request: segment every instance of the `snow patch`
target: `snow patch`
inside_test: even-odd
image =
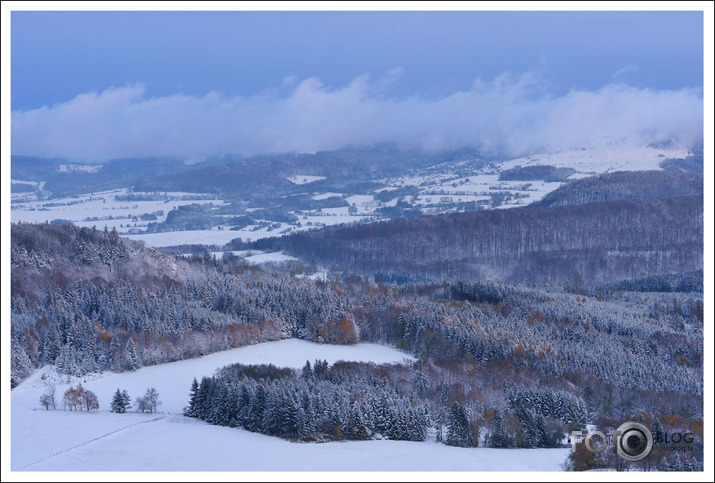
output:
[[[322,200],[327,199],[333,197],[341,197],[345,195],[342,193],[328,192],[320,194],[316,195],[315,195],[311,198],[314,200]]]
[[[102,165],[85,165],[68,164],[64,165],[59,165],[57,171],[63,173],[81,172],[86,173],[96,173],[101,169]]]
[[[297,185],[302,185],[307,184],[326,179],[326,177],[317,176],[303,175],[297,175],[286,178],[286,179],[291,182]]]
[[[277,262],[294,261],[299,259],[292,256],[285,254],[281,252],[270,252],[266,253],[260,253],[255,255],[249,256],[245,258],[249,263],[258,265],[266,263]]]
[[[37,186],[38,184],[38,182],[33,181],[29,181],[17,180],[11,179],[11,184],[17,184],[33,186]]]

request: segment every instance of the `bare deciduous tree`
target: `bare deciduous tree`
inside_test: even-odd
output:
[[[56,408],[56,399],[55,395],[56,393],[56,389],[54,385],[50,385],[47,389],[44,394],[40,398],[40,404],[48,411],[51,407],[54,411]]]

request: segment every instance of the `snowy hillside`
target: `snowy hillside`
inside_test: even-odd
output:
[[[238,362],[246,364],[273,364],[279,367],[301,368],[307,360],[324,359],[331,364],[339,360],[382,363],[396,362],[415,359],[408,354],[388,347],[375,344],[360,344],[344,346],[317,344],[297,339],[287,339],[279,341],[264,343],[211,354],[200,358],[140,368],[136,371],[119,373],[108,372],[72,379],[73,383],[80,382],[98,395],[101,409],[108,410],[111,397],[117,388],[126,389],[132,397],[142,395],[148,386],[156,387],[161,396],[161,411],[180,414],[188,401],[188,392],[192,379],[212,375],[215,370],[229,364]],[[35,409],[40,407],[37,401],[47,385],[54,381],[59,396],[69,387],[65,376],[58,375],[52,368],[44,367],[12,391],[13,402],[23,407]]]
[[[189,193],[181,191],[135,192],[125,188],[51,199],[37,198],[45,181],[25,181],[13,178],[13,185],[27,189],[13,194],[11,221],[38,223],[56,220],[70,221],[78,226],[117,229],[119,233],[156,247],[163,247],[187,244],[223,245],[237,238],[254,241],[332,225],[357,223],[422,214],[436,214],[523,206],[539,201],[568,181],[600,174],[621,171],[659,170],[664,160],[686,158],[691,152],[684,149],[641,147],[613,144],[602,144],[566,151],[534,154],[513,159],[487,162],[470,158],[439,162],[439,157],[429,158],[434,164],[412,169],[406,167],[391,177],[376,177],[362,187],[347,188],[345,180],[329,176],[297,175],[286,178],[290,185],[306,191],[284,195],[282,184],[271,185],[263,175],[248,172],[245,177],[255,183],[269,183],[263,196],[251,191],[239,196],[229,190],[223,197],[209,193],[223,177],[211,178],[202,189],[203,193]],[[167,224],[170,212],[187,205],[201,205],[218,216],[205,219],[195,227]],[[547,168],[573,170],[559,179],[522,177],[518,180],[505,181],[499,176],[510,169]],[[252,203],[250,210],[232,206],[226,199],[235,196],[243,203]],[[251,221],[236,224],[236,220],[250,215]],[[67,175],[78,172],[79,168],[73,168]],[[305,196],[302,203],[294,200]],[[90,171],[97,166],[87,166]]]
[[[571,178],[581,177],[592,174],[599,174],[617,171],[633,171],[656,170],[660,169],[660,163],[669,158],[686,158],[691,152],[686,149],[664,149],[649,147],[633,147],[617,145],[607,146],[587,147],[581,149],[525,156],[502,163],[501,170],[509,169],[519,166],[551,165],[557,167],[566,167],[575,169],[578,173]]]
[[[429,438],[426,442],[386,441],[343,442],[315,444],[295,443],[242,430],[214,426],[180,415],[188,400],[189,386],[193,378],[212,374],[215,369],[234,362],[265,363],[298,368],[307,360],[324,359],[331,363],[341,359],[382,363],[412,360],[407,354],[385,346],[366,344],[351,346],[329,346],[291,339],[231,350],[196,359],[143,368],[133,372],[104,374],[81,378],[69,378],[57,374],[52,368],[44,367],[12,391],[12,469],[35,471],[49,470],[126,471],[158,470],[171,471],[348,470],[352,471],[409,470],[473,471],[490,470],[560,470],[560,465],[567,455],[568,449],[468,449],[448,447]],[[70,385],[79,382],[99,396],[99,412],[45,411],[37,401],[49,384],[56,384],[58,399]],[[134,399],[149,387],[157,388],[162,403],[157,414],[115,413],[108,412],[111,395],[117,388],[126,389]]]

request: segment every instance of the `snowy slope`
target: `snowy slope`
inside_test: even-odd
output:
[[[412,357],[389,347],[372,344],[360,344],[353,346],[328,346],[292,339],[231,350],[196,359],[143,368],[131,373],[109,373],[68,381],[67,376],[59,376],[49,366],[40,370],[13,390],[11,396],[11,467],[13,471],[111,471],[281,471],[285,470],[300,471],[360,471],[397,470],[404,471],[559,470],[569,449],[512,450],[452,448],[429,440],[421,443],[397,441],[334,442],[320,444],[294,443],[242,430],[215,426],[179,415],[187,401],[190,383],[193,378],[212,374],[215,369],[232,362],[272,364],[300,368],[306,360],[325,359],[331,363],[341,359],[358,361],[399,362]],[[59,400],[70,383],[80,382],[99,396],[100,412],[44,411],[37,402],[50,381],[56,385]],[[133,400],[151,386],[157,388],[162,402],[159,414],[114,414],[107,411],[111,395],[118,388],[127,389]]]
[[[68,471],[80,469],[90,471],[155,471],[438,471],[525,471],[559,471],[561,462],[566,458],[569,449],[472,449],[454,448],[433,442],[377,441],[337,442],[317,444],[300,444],[242,430],[208,425],[203,422],[179,416],[165,415],[162,419],[144,417],[145,423],[129,427],[47,459],[16,459],[13,451],[13,469]],[[117,415],[112,414],[84,415],[77,416],[95,417],[97,425],[121,420],[133,425],[139,417],[133,414]],[[54,427],[58,424],[50,416],[63,421],[67,414],[43,414],[44,418],[37,418],[37,425]]]
[[[691,154],[689,150],[679,149],[664,149],[648,147],[634,147],[617,145],[607,146],[587,147],[582,149],[532,155],[511,160],[501,164],[501,171],[519,166],[551,165],[557,167],[571,167],[580,173],[597,174],[602,174],[607,172],[624,171],[658,170],[662,161],[669,158],[684,158]]]
[[[117,388],[127,389],[133,399],[143,394],[147,387],[153,386],[158,390],[162,404],[160,411],[180,414],[187,403],[189,388],[193,378],[213,375],[215,370],[229,364],[238,362],[246,364],[273,364],[279,367],[301,368],[308,359],[312,363],[316,358],[325,359],[331,364],[339,360],[374,362],[379,363],[400,362],[404,359],[415,360],[411,355],[386,346],[362,343],[350,346],[324,345],[296,339],[288,339],[254,345],[211,354],[203,357],[141,368],[135,372],[93,374],[80,378],[73,378],[73,383],[82,382],[83,386],[98,394],[101,409],[108,409],[113,394]],[[23,408],[39,408],[38,399],[49,381],[55,381],[59,400],[69,385],[66,381],[67,376],[63,376],[64,381],[57,381],[58,376],[51,367],[44,367],[12,391],[12,402]]]

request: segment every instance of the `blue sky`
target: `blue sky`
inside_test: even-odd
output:
[[[339,86],[364,73],[378,76],[394,68],[403,68],[403,75],[390,94],[401,96],[417,94],[435,96],[469,88],[477,77],[491,78],[506,71],[518,73],[534,70],[542,72],[558,91],[573,88],[597,88],[609,83],[616,72],[623,71],[622,79],[633,85],[663,89],[702,86],[703,42],[702,13],[696,12],[12,12],[12,110],[33,108],[69,100],[77,94],[140,82],[147,85],[147,95],[189,94],[202,95],[214,89],[227,94],[250,95],[271,88],[279,88],[286,77],[319,77],[326,85]]]
[[[410,132],[376,133],[374,116],[425,119],[430,116],[457,124],[455,133],[438,131],[430,142],[437,148],[461,144],[490,145],[497,150],[511,143],[506,123],[533,125],[553,117],[563,102],[598,92],[614,103],[614,85],[648,103],[660,98],[662,117],[680,101],[684,110],[696,106],[703,87],[703,12],[462,12],[12,12],[11,68],[14,154],[58,155],[99,159],[122,155],[165,154],[207,155],[211,152],[239,151],[247,154],[266,151],[328,149],[348,143],[420,140],[437,129],[426,121],[405,127]],[[150,149],[148,138],[111,139],[112,132],[138,123],[136,111],[142,111],[141,123],[173,126],[171,132],[148,128],[147,134],[161,139]],[[211,126],[210,143],[184,139],[216,116],[226,123],[242,118],[233,129]],[[491,126],[484,109],[493,109],[506,125],[476,139],[466,133]],[[94,145],[78,149],[77,143],[87,135],[81,131],[98,123],[108,126],[107,132],[95,132]],[[363,113],[359,125],[340,119],[336,128],[332,120],[346,107]],[[677,137],[691,141],[693,136],[652,125],[647,128],[656,137]],[[588,122],[613,124],[608,116],[634,116],[620,112],[598,113]],[[294,124],[306,125],[306,139],[291,139],[287,130]],[[702,118],[702,107],[693,119],[679,119],[690,131]],[[255,116],[262,129],[251,131],[248,116]],[[464,110],[454,107],[467,95]],[[536,149],[538,142],[518,149]],[[570,143],[584,143],[583,135]],[[641,114],[654,116],[650,107]]]

